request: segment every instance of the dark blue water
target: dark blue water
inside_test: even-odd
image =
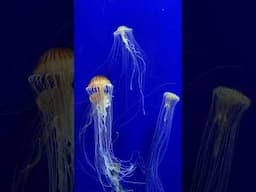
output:
[[[1,187],[0,191],[7,192],[11,191],[11,187],[16,169],[19,166],[24,165],[24,161],[31,152],[31,147],[33,143],[33,135],[35,132],[35,124],[32,123],[36,119],[37,109],[34,100],[34,95],[27,80],[30,75],[37,64],[39,57],[48,49],[54,47],[73,47],[73,19],[72,0],[65,3],[58,1],[28,1],[24,2],[16,1],[6,1],[1,3],[1,21],[2,25],[1,30],[1,73],[0,77],[2,92],[1,90],[0,103],[0,148],[2,152],[1,160]],[[31,177],[29,177],[26,191],[47,191],[48,183],[48,175],[45,171],[47,164],[43,156],[41,163],[33,170]]]
[[[256,92],[253,84],[255,83],[255,58],[252,53],[255,52],[255,34],[255,25],[252,24],[255,17],[255,11],[251,10],[256,6],[244,1],[210,1],[198,0],[196,1],[185,1],[184,6],[184,22],[183,35],[184,39],[183,54],[183,107],[183,173],[183,187],[184,191],[189,191],[192,179],[192,175],[200,141],[207,118],[211,102],[212,90],[217,86],[222,85],[237,89],[249,97],[252,101],[252,105],[245,114],[241,121],[239,133],[235,147],[228,191],[232,192],[249,191],[255,191],[255,173],[256,167],[254,162],[256,158],[255,154],[251,152],[256,144],[255,139],[256,134],[254,122],[255,116],[255,104]]]
[[[76,0],[75,5],[75,85],[76,117],[76,135],[77,137],[87,115],[86,111],[89,107],[88,97],[85,89],[91,79],[95,74],[99,75],[104,74],[111,80],[114,86],[113,110],[113,138],[118,131],[119,136],[114,145],[114,151],[116,156],[122,159],[129,159],[132,151],[139,151],[146,164],[158,114],[162,100],[162,96],[165,91],[172,91],[181,97],[181,3],[179,0],[171,1],[158,1],[154,0],[146,1],[88,1]],[[119,78],[120,66],[114,65],[111,73],[105,73],[104,68],[97,71],[98,67],[102,65],[106,59],[110,51],[113,41],[113,33],[119,25],[124,25],[134,29],[134,36],[146,55],[145,59],[147,66],[144,91],[145,97],[145,105],[146,115],[141,114],[138,90],[135,89],[133,94],[129,94],[129,98],[123,98],[123,93],[121,90],[130,89],[123,84],[116,86],[115,83]],[[167,154],[160,167],[160,174],[166,191],[181,191],[181,101],[177,106],[174,117],[174,121],[169,143]],[[81,152],[81,146],[76,138],[76,159],[75,182],[75,190],[79,192],[86,191],[90,192],[103,191],[97,178],[87,175],[89,174],[96,176],[86,163]],[[86,142],[88,146],[87,151],[89,158],[93,159],[94,155],[94,148],[93,127],[87,133]],[[132,180],[139,181],[145,181],[145,175],[137,173]],[[144,185],[132,185],[133,191],[144,191]],[[128,99],[129,104],[128,109],[124,102]]]

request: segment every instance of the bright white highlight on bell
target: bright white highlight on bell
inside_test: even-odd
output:
[[[160,178],[158,171],[159,166],[163,159],[165,155],[166,151],[168,147],[169,139],[171,131],[173,118],[176,105],[179,101],[179,97],[175,94],[170,92],[166,92],[163,94],[163,98],[162,103],[158,117],[157,122],[156,128],[154,134],[149,157],[149,162],[147,167],[146,184],[146,192],[163,192],[165,191]]]
[[[113,33],[114,37],[114,41],[112,47],[110,55],[110,59],[114,62],[118,62],[120,58],[120,63],[125,71],[121,73],[123,73],[128,74],[130,79],[129,82],[129,89],[132,91],[134,88],[134,81],[137,80],[137,83],[140,95],[143,115],[144,113],[145,115],[144,102],[144,98],[143,87],[146,70],[146,63],[144,59],[143,52],[139,45],[136,41],[133,34],[133,29],[125,26],[119,26],[115,32]]]

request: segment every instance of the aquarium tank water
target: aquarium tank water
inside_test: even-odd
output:
[[[182,27],[181,10],[181,0],[163,0],[159,1],[153,0],[125,0],[121,1],[113,0],[101,0],[89,1],[75,0],[75,73],[74,77],[75,99],[75,192],[127,192],[131,191],[138,192],[178,192],[182,190],[181,183],[182,179],[181,132],[181,106],[182,102],[181,91],[181,35]]]

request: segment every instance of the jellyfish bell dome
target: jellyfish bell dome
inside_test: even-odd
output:
[[[123,25],[121,26],[119,26],[113,34],[116,35],[122,35],[124,33],[128,32],[132,32],[133,30],[133,29]]]
[[[101,75],[93,77],[86,89],[89,96],[90,102],[94,105],[99,105],[105,107],[109,106],[111,103],[112,94],[113,90],[113,86],[110,81],[110,80],[103,76],[99,76]]]
[[[164,94],[165,102],[167,103],[174,102],[178,102],[180,100],[179,96],[176,95],[176,94],[169,92],[165,92]]]
[[[73,86],[72,88],[73,78],[73,51],[68,48],[51,48],[44,53],[40,58],[38,63],[32,74],[28,79],[29,82],[37,94],[36,98],[36,102],[38,107],[41,111],[52,112],[57,112],[61,110],[64,103],[68,103],[72,100],[73,90],[72,92]]]
[[[73,50],[68,48],[51,48],[44,53],[39,60],[38,64],[34,71],[32,72],[35,74],[54,73],[59,72],[73,73]]]
[[[220,86],[214,89],[214,94],[218,99],[221,102],[222,106],[225,102],[225,104],[234,105],[242,105],[246,108],[248,108],[249,107],[251,102],[249,98],[240,92],[234,89],[233,89],[226,87]]]

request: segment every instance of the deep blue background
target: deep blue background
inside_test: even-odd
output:
[[[103,63],[109,53],[113,40],[113,33],[119,25],[125,25],[134,29],[134,36],[146,54],[147,68],[145,90],[145,105],[147,116],[142,116],[140,112],[134,120],[127,125],[123,126],[121,125],[131,117],[126,113],[117,113],[117,111],[121,111],[123,107],[118,100],[122,100],[118,87],[114,87],[115,91],[113,104],[114,106],[114,121],[120,118],[122,114],[126,116],[114,126],[113,134],[119,131],[119,137],[114,146],[115,154],[122,159],[128,159],[133,150],[139,150],[147,162],[148,152],[154,130],[164,91],[172,91],[180,96],[181,94],[181,31],[181,0],[175,0],[170,1],[164,0],[160,1],[154,0],[147,1],[143,0],[107,1],[103,4],[104,1],[87,1],[77,0],[75,4],[75,47],[76,51],[75,70],[76,116],[76,135],[77,137],[82,122],[85,118],[84,113],[89,104],[85,88],[93,76],[95,69]],[[166,191],[181,191],[181,103],[179,103],[174,117],[174,124],[166,157],[161,166],[160,174]],[[76,166],[75,189],[79,192],[85,191],[92,192],[101,189],[98,182],[85,174],[81,167],[81,163],[83,164],[82,156],[78,140],[76,138]],[[88,130],[87,144],[91,147],[88,151],[90,157],[93,158],[93,129]],[[133,180],[140,181],[144,179],[141,175],[137,175]],[[134,186],[134,191],[145,191],[140,187]],[[130,98],[133,103],[137,103],[139,99],[135,98]],[[119,77],[110,76],[109,79],[115,79]],[[93,173],[86,167],[87,172]],[[130,109],[134,112],[138,109]]]

